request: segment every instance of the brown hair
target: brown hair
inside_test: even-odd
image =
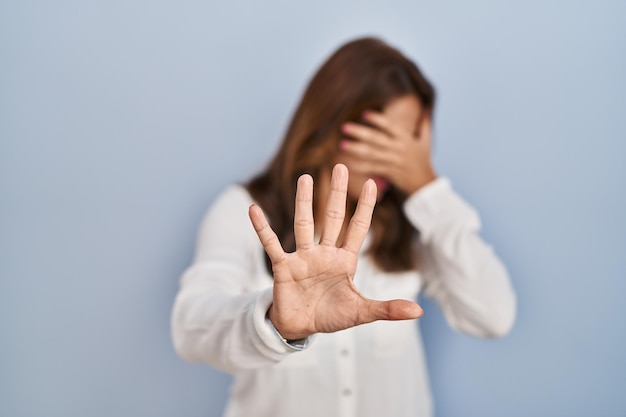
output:
[[[342,136],[340,128],[345,121],[358,121],[365,109],[381,110],[392,99],[409,94],[416,96],[420,100],[425,112],[432,114],[435,98],[434,89],[414,63],[397,50],[377,38],[362,38],[350,42],[342,46],[324,63],[311,80],[295,112],[280,148],[266,170],[247,183],[247,189],[263,210],[286,251],[295,251],[295,240],[293,232],[294,200],[297,179],[301,174],[308,173],[318,179],[323,169],[330,169]],[[372,220],[371,231],[372,237],[368,251],[377,266],[385,271],[396,272],[408,270],[416,266],[414,240],[417,232],[405,217],[401,207],[407,196],[392,186],[377,204]],[[268,259],[268,271],[272,270]]]

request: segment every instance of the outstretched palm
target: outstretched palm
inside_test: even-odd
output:
[[[339,163],[333,170],[320,243],[314,241],[313,198],[313,180],[308,174],[299,178],[297,187],[294,222],[294,230],[296,242],[296,252],[285,253],[276,235],[272,230],[259,207],[252,205],[249,214],[256,231],[272,263],[274,276],[273,303],[269,311],[270,320],[285,339],[300,339],[318,332],[333,332],[377,320],[391,320],[414,319],[422,316],[423,310],[416,304],[406,300],[376,301],[367,299],[360,294],[353,283],[359,252],[369,228],[376,199],[376,186],[371,179],[364,184],[355,213],[350,222],[342,246],[337,248],[337,241],[344,222],[348,179],[348,169]]]

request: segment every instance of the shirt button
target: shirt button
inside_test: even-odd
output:
[[[348,397],[346,396],[351,396],[352,394],[352,390],[351,390],[347,388],[342,390],[342,395]]]
[[[342,349],[340,352],[341,356],[348,356],[350,352],[349,351],[348,349]]]

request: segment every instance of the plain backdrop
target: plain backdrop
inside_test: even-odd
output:
[[[519,299],[518,321],[510,336],[496,341],[477,340],[450,330],[435,304],[425,299],[422,323],[438,416],[626,417],[626,327],[623,299],[626,293],[626,49],[626,3],[617,1],[532,2],[320,1],[214,2],[208,1],[50,1],[0,0],[0,416],[221,416],[231,378],[201,364],[187,364],[175,355],[169,335],[169,315],[180,275],[191,260],[197,228],[205,210],[227,184],[245,180],[262,168],[276,149],[301,93],[315,69],[338,45],[359,35],[381,36],[414,59],[438,89],[434,159],[437,168],[482,215],[484,236],[508,265]]]

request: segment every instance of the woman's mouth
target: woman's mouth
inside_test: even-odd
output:
[[[389,187],[389,183],[385,180],[379,177],[373,177],[374,182],[375,181],[378,191],[378,192],[381,196]]]

